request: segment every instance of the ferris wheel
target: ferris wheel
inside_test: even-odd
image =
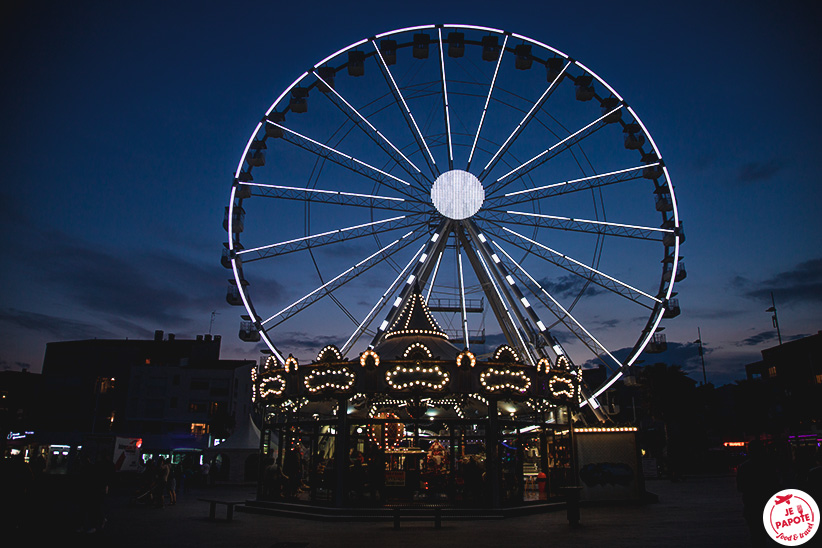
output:
[[[659,350],[661,321],[680,313],[673,284],[685,277],[679,250],[684,236],[671,180],[658,147],[635,111],[613,88],[582,63],[539,41],[504,30],[466,25],[426,25],[395,30],[357,41],[319,61],[282,91],[255,126],[236,168],[224,222],[228,235],[222,264],[231,271],[227,301],[245,308],[240,330],[242,340],[261,343],[280,364],[292,353],[310,353],[331,342],[349,359],[376,345],[414,292],[422,295],[455,346],[482,350],[506,343],[517,350],[525,363],[564,360],[578,368],[591,369],[581,403],[596,408],[597,397],[635,363],[643,350]]]

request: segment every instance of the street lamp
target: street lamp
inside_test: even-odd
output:
[[[693,342],[699,344],[698,351],[700,357],[701,357],[703,376],[703,385],[707,385],[706,369],[705,366],[704,353],[701,336],[701,332],[698,326],[698,339]]]
[[[777,314],[777,310],[775,304],[773,292],[771,292],[772,302],[772,307],[768,308],[766,312],[773,312],[772,318],[773,326],[776,328],[777,332],[779,345],[783,344],[782,343],[781,334],[779,327]]]

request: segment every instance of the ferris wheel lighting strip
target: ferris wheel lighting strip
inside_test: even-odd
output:
[[[406,218],[408,216],[399,216],[383,220],[371,222],[321,233],[298,238],[264,246],[237,251],[236,254],[240,255],[242,254],[270,249],[290,244],[339,233],[347,232],[358,229],[399,220]]]
[[[236,195],[236,186],[232,186],[230,197],[230,203],[231,205],[228,218],[229,249],[234,251],[233,226],[233,208]],[[272,353],[279,361],[279,363],[284,363],[285,359],[269,340],[265,333],[260,332],[261,337]],[[244,291],[240,290],[239,293],[244,306],[250,318],[256,318],[256,315]],[[231,259],[231,266],[235,281],[238,288],[242,287],[242,280],[238,268],[236,257]]]
[[[239,184],[241,185],[275,189],[309,193],[344,196],[360,198],[364,198],[402,202],[407,200],[400,198],[350,192],[338,191],[334,191],[322,189],[313,189],[261,183],[249,182],[243,182]]]
[[[592,76],[601,84],[605,87],[620,101],[624,101],[624,99],[605,81],[601,78],[595,73],[586,66],[579,62],[575,60],[575,64]]]
[[[547,97],[553,90],[558,82],[568,69],[571,63],[566,63],[564,67],[547,88],[540,97],[531,107],[528,112],[494,155],[484,168],[483,171],[487,171],[495,162],[498,156],[507,150],[509,143],[516,137],[527,122],[532,118],[534,111],[541,107]]]
[[[478,140],[480,134],[495,85],[507,42],[509,37],[505,35],[501,50],[497,62],[492,80],[489,89],[483,109],[477,131],[475,135],[474,139],[468,160],[468,167],[471,164]]]
[[[628,111],[634,119],[640,126],[642,128],[643,132],[648,139],[656,154],[658,158],[663,158],[653,138],[647,129],[642,121],[631,107],[627,106]]]
[[[437,29],[438,33],[439,41],[441,71],[443,97],[445,116],[449,161],[449,168],[453,168],[453,149],[450,118],[445,68],[444,53],[444,49],[441,29]]]
[[[662,302],[661,300],[604,273],[579,261],[550,248],[534,240],[506,227],[502,227],[503,230],[512,234],[547,251],[574,263],[584,268],[608,279],[641,295],[658,303]]]
[[[621,368],[622,364],[616,357],[611,354],[605,346],[601,343],[566,309],[549,293],[544,289],[534,277],[530,275],[526,269],[516,261],[494,240],[493,245],[497,247],[520,271],[524,273],[533,284],[538,288],[561,310],[563,314],[569,318],[605,353]],[[544,332],[545,328],[544,323],[541,328]],[[557,355],[562,355],[562,352],[558,352]]]
[[[516,327],[517,323],[512,316],[511,310],[502,294],[492,273],[481,252],[476,254],[488,277],[500,303],[501,303],[505,312],[509,319],[511,325]],[[535,361],[530,353],[519,329],[513,329],[519,341],[522,348],[531,364],[533,365]],[[492,257],[496,257],[495,262],[499,263],[500,261],[496,254],[492,254]]]
[[[343,355],[348,351],[349,347],[363,330],[365,326],[369,324],[375,313],[390,294],[392,294],[406,272],[410,269],[416,258],[425,248],[424,243],[399,274],[389,286],[388,288],[362,321],[343,346],[341,352]],[[387,326],[387,321],[385,321],[385,326],[379,329],[384,330]],[[396,303],[394,306],[398,306]]]
[[[376,51],[385,72],[388,76],[392,84],[394,89],[401,101],[418,135],[426,150],[433,165],[436,166],[435,160],[419,127],[410,110],[406,101],[387,64],[384,59],[380,50],[375,41],[371,39],[371,42]],[[420,27],[423,28],[431,28],[429,27]]]
[[[467,29],[484,31],[497,33],[502,34],[505,32],[502,30],[488,27],[472,25],[454,24],[444,24],[442,28],[462,28]]]
[[[672,201],[674,226],[679,228],[680,224],[678,213],[678,209],[672,183],[670,177],[667,167],[663,165],[662,167],[666,180],[670,196]],[[671,281],[666,292],[666,300],[671,298],[674,285],[673,281],[675,278],[679,256],[680,235],[675,235],[674,258]],[[640,118],[632,108],[628,105],[627,109],[635,121],[639,124],[654,150],[658,158],[663,158],[653,138]],[[656,325],[648,336],[648,340],[656,329]],[[645,345],[640,348],[644,349]]]
[[[408,158],[388,139],[378,130],[355,108],[331,86],[315,71],[313,73],[316,78],[320,81],[341,101],[352,111],[377,135],[387,144],[412,167],[419,173],[422,171]],[[361,43],[368,41],[364,40]]]
[[[465,290],[463,270],[462,251],[458,249],[458,266],[460,287],[461,311],[463,330],[463,336],[465,349],[468,350],[470,347],[468,332],[468,324],[466,307]]]
[[[425,301],[427,305],[429,300],[434,286],[436,281],[438,272],[441,262],[443,254],[441,251],[437,257],[437,259],[432,276],[431,275],[431,280],[429,283],[428,289]],[[438,234],[433,235],[438,237]]]
[[[532,43],[548,50],[568,60],[568,55],[554,48],[543,43],[528,37],[515,33],[511,33],[512,37],[520,39]]]
[[[263,124],[259,122],[252,133],[247,143],[237,167],[234,177],[237,179],[242,171],[242,166],[244,162],[248,155],[249,150],[256,136]]]
[[[291,308],[297,305],[330,285],[347,274],[356,269],[400,242],[404,238],[399,238],[375,252],[358,263],[344,271],[324,284],[267,319],[261,324],[264,325],[282,314]]]
[[[584,406],[590,401],[593,408],[597,408],[600,406],[596,398],[611,387],[623,374],[623,371],[618,371],[608,382],[601,387],[593,394],[585,400],[580,402],[580,407]]]
[[[505,211],[505,213],[530,217],[543,218],[556,220],[567,221],[582,223],[588,223],[598,225],[641,230],[652,231],[666,233],[673,233],[673,229],[668,229],[618,223],[600,221],[585,219],[578,219],[567,217],[516,211]]]
[[[419,30],[425,30],[432,29],[436,28],[436,25],[421,25],[419,26],[415,26],[402,28],[380,34],[376,35],[375,38],[379,39],[387,36],[404,32],[409,32]]]
[[[623,108],[624,105],[620,104],[620,105],[582,128],[553,145],[549,148],[497,179],[496,182],[499,182],[525,167],[536,161],[553,150],[599,123],[619,110]]]
[[[266,112],[266,117],[268,117],[279,102],[302,80],[310,73],[305,72],[291,83],[272,104]]]
[[[536,192],[552,188],[564,186],[575,183],[587,181],[626,173],[660,165],[660,162],[656,162],[651,164],[646,164],[639,166],[581,178],[566,181],[518,191],[506,193],[502,197],[508,197]]]
[[[412,186],[408,182],[401,179],[349,155],[301,134],[278,123],[267,120],[266,122],[300,138],[305,140],[317,146],[327,150],[346,159],[350,160],[362,166],[377,172],[384,176],[403,184],[407,186]]]
[[[365,38],[346,47],[341,49],[317,63],[313,68],[315,69],[323,65],[332,59],[343,53],[347,51],[355,48],[369,41]]]

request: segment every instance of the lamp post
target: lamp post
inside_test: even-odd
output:
[[[701,359],[702,364],[703,378],[703,385],[707,385],[707,381],[705,364],[703,347],[700,328],[698,326],[698,339],[694,342],[699,344],[698,351],[699,355]]]
[[[775,306],[775,302],[773,292],[771,292],[772,302],[772,307],[768,308],[766,312],[773,312],[772,318],[773,326],[776,328],[777,332],[779,345],[783,344],[782,343],[781,334],[779,327],[777,314],[777,310]]]

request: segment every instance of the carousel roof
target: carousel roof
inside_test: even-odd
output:
[[[448,337],[438,324],[427,305],[425,298],[421,295],[419,287],[415,286],[414,291],[393,323],[389,326],[383,339],[374,350],[386,359],[401,358],[409,347],[417,343],[424,345],[430,352],[432,357],[447,360],[455,359],[461,350],[448,341]]]

